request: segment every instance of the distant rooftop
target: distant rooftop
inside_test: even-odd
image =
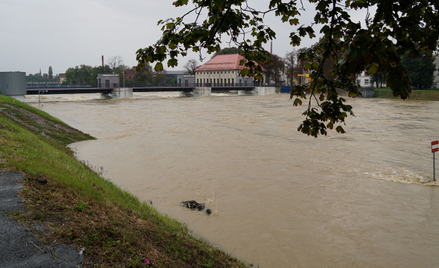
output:
[[[241,65],[240,66],[240,61],[245,58],[242,55],[238,54],[226,54],[222,55],[218,55],[206,63],[196,68],[196,71],[200,71],[221,70],[240,70],[245,68],[245,66]]]

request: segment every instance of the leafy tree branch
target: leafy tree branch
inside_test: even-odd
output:
[[[138,68],[142,68],[146,63],[155,63],[154,69],[158,71],[162,70],[164,61],[169,68],[178,65],[177,57],[186,55],[189,50],[200,53],[205,48],[209,54],[218,52],[221,48],[222,36],[227,35],[247,60],[240,62],[247,68],[241,71],[242,76],[246,75],[261,79],[262,68],[259,66],[272,62],[270,53],[264,49],[264,45],[276,38],[276,34],[264,21],[266,14],[273,13],[283,22],[293,27],[289,36],[291,46],[299,46],[304,37],[316,38],[315,27],[321,26],[321,39],[315,46],[301,51],[299,58],[301,62],[306,62],[305,67],[311,78],[311,84],[292,87],[291,94],[295,106],[302,104],[302,99],[306,99],[305,91],[311,93],[307,109],[303,114],[305,118],[298,130],[310,136],[326,135],[328,128],[344,134],[343,125],[348,114],[352,115],[352,108],[338,92],[345,89],[351,97],[358,96],[360,90],[354,77],[365,70],[369,74],[382,73],[386,75],[386,83],[393,90],[393,94],[404,99],[409,96],[411,89],[411,82],[406,69],[401,62],[401,57],[408,52],[410,57],[430,56],[437,47],[439,36],[439,0],[307,0],[315,6],[316,13],[312,22],[308,25],[300,23],[301,13],[304,9],[303,0],[297,1],[267,0],[267,10],[257,10],[251,6],[251,0],[176,0],[173,5],[177,7],[192,3],[195,7],[179,18],[158,21],[162,28],[162,38],[155,44],[137,51]],[[367,10],[364,24],[352,21],[349,10]],[[197,14],[195,21],[185,23],[186,16],[193,13]],[[377,11],[373,15],[369,12],[372,7]],[[312,100],[318,103],[314,108]]]

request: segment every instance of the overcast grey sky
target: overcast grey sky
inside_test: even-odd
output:
[[[180,16],[193,6],[176,8],[172,5],[173,0],[25,0],[0,0],[0,72],[11,71],[20,71],[35,75],[41,69],[42,73],[47,73],[49,66],[52,66],[54,74],[63,73],[70,67],[74,67],[83,64],[94,66],[100,65],[102,54],[107,62],[110,57],[121,56],[125,65],[136,66],[135,53],[138,49],[154,44],[160,37],[160,28],[157,24],[157,20]],[[273,27],[277,32],[277,38],[273,43],[273,53],[282,56],[293,49],[289,44],[289,34],[291,27],[273,16],[267,16],[267,24]],[[179,66],[173,70],[181,70],[189,59],[193,58],[199,61],[198,54],[191,54],[179,60]],[[314,11],[310,5],[302,15],[302,20],[311,21]],[[269,0],[249,0],[250,4],[266,8]],[[312,45],[316,40],[304,40],[303,46]],[[208,54],[205,61],[211,58]]]

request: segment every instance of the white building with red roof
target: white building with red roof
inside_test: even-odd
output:
[[[206,63],[200,66],[195,69],[195,82],[197,87],[228,86],[254,86],[253,80],[254,81],[253,77],[245,77],[239,76],[240,71],[245,68],[242,64],[241,66],[239,62],[245,58],[239,54],[225,54],[223,55],[218,55]],[[265,75],[263,75],[263,80],[257,83],[262,85],[265,80]]]

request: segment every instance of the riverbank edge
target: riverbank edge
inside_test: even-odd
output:
[[[147,267],[152,263],[157,267],[248,267],[243,262],[212,246],[206,241],[193,237],[185,225],[165,215],[161,215],[151,204],[140,202],[138,198],[122,190],[101,176],[98,169],[76,159],[73,152],[65,145],[73,142],[91,139],[91,136],[69,127],[57,119],[40,110],[8,97],[0,95],[0,170],[21,172],[26,179],[19,194],[24,200],[25,210],[7,212],[35,234],[44,244],[67,244],[83,251],[85,256],[84,267]],[[37,230],[33,227],[41,224],[46,227]]]
[[[409,100],[424,100],[439,101],[439,89],[431,89],[429,90],[412,90],[408,99]],[[398,97],[393,96],[393,93],[391,89],[386,88],[383,88],[379,89],[375,89],[375,93],[372,98],[382,98],[397,99],[401,99],[398,95]]]

